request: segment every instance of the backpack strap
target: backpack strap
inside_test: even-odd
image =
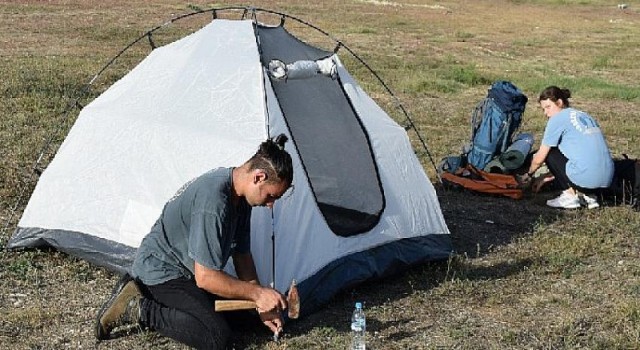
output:
[[[480,127],[484,113],[487,107],[488,102],[488,98],[485,98],[477,104],[473,111],[471,121],[471,126],[470,143],[473,144],[474,138],[478,128]]]
[[[507,120],[502,137],[503,137],[502,144],[500,149],[500,153],[506,152],[505,151],[508,145],[507,143],[507,139],[510,132],[510,129],[513,117],[513,113],[509,112],[508,114],[507,112]]]

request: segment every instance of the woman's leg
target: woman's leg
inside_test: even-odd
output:
[[[556,186],[563,191],[558,197],[547,201],[547,205],[556,208],[574,209],[580,207],[580,201],[576,191],[577,190],[575,186],[569,179],[566,173],[567,158],[561,153],[557,147],[552,147],[549,152],[545,161],[547,166],[553,175]]]
[[[545,162],[547,166],[555,178],[556,185],[563,191],[573,187],[573,186],[566,173],[566,166],[568,159],[561,153],[557,147],[552,147],[549,152],[546,158]]]
[[[597,189],[590,189],[581,187],[573,183],[568,177],[566,173],[566,166],[568,159],[561,153],[557,147],[552,147],[550,151],[545,162],[557,181],[560,189],[565,190],[571,188],[574,194],[578,191],[584,194],[588,194],[597,193]]]

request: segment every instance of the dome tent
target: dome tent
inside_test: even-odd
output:
[[[119,272],[127,270],[139,245],[166,203],[185,182],[215,167],[239,165],[251,156],[264,139],[284,132],[291,141],[286,146],[294,161],[294,191],[272,208],[254,208],[252,215],[252,250],[261,282],[273,281],[275,287],[283,292],[293,279],[297,280],[303,315],[314,311],[346,286],[401,270],[416,263],[446,258],[451,250],[450,237],[435,192],[412,148],[405,129],[396,123],[367,95],[346,70],[337,54],[307,44],[286,31],[284,20],[276,26],[262,25],[254,14],[262,10],[250,8],[253,18],[215,19],[201,29],[174,42],[156,48],[134,68],[83,109],[52,161],[41,176],[8,247],[13,248],[47,245]],[[226,269],[233,274],[231,263]]]

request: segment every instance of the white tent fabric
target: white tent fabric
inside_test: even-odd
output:
[[[238,159],[248,159],[267,136],[262,75],[251,22],[247,21],[228,22],[214,21],[211,25],[173,44],[154,50],[143,62],[86,107],[81,113],[51,164],[43,174],[21,220],[20,227],[63,228],[77,232],[89,232],[99,237],[136,247],[157,218],[165,202],[187,181],[214,167],[238,165]],[[217,69],[210,69],[213,59]]]
[[[83,109],[53,161],[42,175],[20,221],[9,246],[16,247],[48,244],[109,267],[126,269],[132,253],[158,217],[165,203],[187,181],[213,168],[239,165],[253,154],[260,143],[270,136],[285,133],[294,141],[260,58],[252,20],[215,20],[202,29],[178,41],[156,49],[134,69]],[[266,208],[254,208],[252,219],[252,251],[262,283],[275,282],[275,287],[284,292],[293,278],[299,282],[303,305],[320,305],[345,286],[390,272],[400,262],[406,265],[446,257],[450,250],[449,233],[433,187],[413,151],[405,130],[396,123],[365,93],[344,68],[338,57],[334,56],[344,91],[367,132],[385,197],[385,207],[377,224],[369,231],[348,237],[338,236],[331,231],[319,209],[295,143],[289,141],[286,146],[294,161],[294,190],[291,196],[277,202],[272,212]],[[124,248],[120,263],[109,263],[110,245]],[[275,237],[275,256],[272,252],[272,233]],[[272,262],[275,257],[275,271],[273,277]],[[88,237],[84,243],[72,243]],[[332,79],[320,76],[313,79]]]

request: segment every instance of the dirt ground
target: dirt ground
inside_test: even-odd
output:
[[[532,228],[539,222],[553,222],[561,213],[546,206],[545,201],[558,194],[554,192],[546,192],[538,194],[528,194],[527,198],[520,200],[516,200],[504,197],[490,196],[452,189],[440,189],[439,198],[442,210],[450,230],[455,251],[460,254],[465,254],[470,257],[477,257],[485,254],[495,247],[508,244],[517,238],[532,232]]]

